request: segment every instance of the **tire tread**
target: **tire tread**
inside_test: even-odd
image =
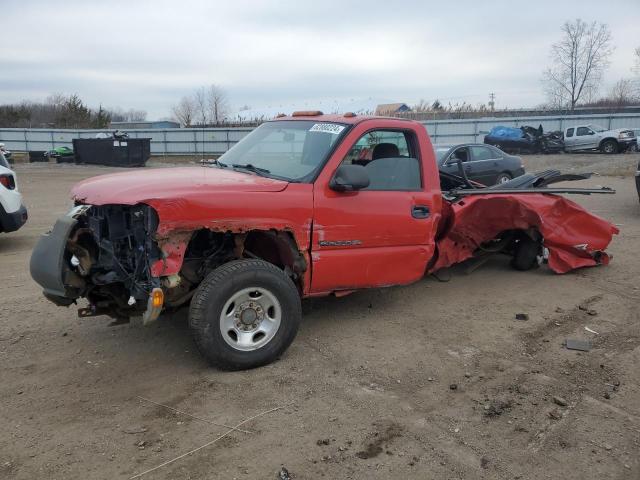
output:
[[[301,304],[298,290],[293,282],[279,267],[262,260],[244,259],[242,260],[234,260],[222,265],[211,272],[199,285],[193,297],[189,310],[189,324],[192,336],[198,350],[212,365],[225,370],[236,370],[257,367],[271,362],[289,346],[295,337],[301,316]],[[283,281],[290,290],[290,293],[295,293],[294,312],[283,312],[283,316],[290,315],[293,321],[293,328],[291,332],[286,332],[283,345],[272,358],[249,362],[232,360],[213,350],[209,340],[207,329],[211,327],[210,323],[207,319],[207,305],[219,296],[217,292],[220,286],[229,281],[233,282],[238,274],[251,271],[256,272],[261,271],[266,272]],[[216,317],[215,322],[219,321]]]

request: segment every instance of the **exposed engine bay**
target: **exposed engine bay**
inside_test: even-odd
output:
[[[306,264],[287,235],[273,231],[254,231],[243,235],[202,229],[187,233],[187,245],[179,272],[165,276],[155,276],[152,272],[152,265],[164,262],[166,255],[161,249],[162,239],[157,239],[158,216],[153,208],[145,204],[131,205],[109,205],[99,206],[79,205],[58,221],[51,232],[44,237],[47,241],[35,248],[32,266],[32,276],[46,285],[44,295],[59,306],[70,306],[80,297],[86,297],[90,306],[77,310],[80,317],[104,315],[123,320],[136,316],[143,316],[149,307],[148,301],[154,290],[163,290],[162,308],[175,308],[189,302],[197,287],[211,271],[223,264],[237,258],[265,258],[284,269],[293,278],[298,278],[306,269]],[[57,259],[50,254],[56,250],[64,253]],[[52,272],[60,272],[59,278],[52,278]]]
[[[152,208],[146,205],[124,206],[118,205],[90,206],[80,205],[66,215],[75,221],[69,230],[62,261],[66,290],[64,298],[59,299],[60,303],[69,303],[69,298],[86,297],[90,303],[90,308],[80,310],[80,316],[108,314],[117,318],[139,315],[146,309],[146,301],[153,288],[159,287],[159,279],[150,276],[150,265],[163,256],[154,239],[159,217]],[[56,295],[46,292],[51,300],[56,301]],[[68,285],[73,285],[73,291],[69,291]]]

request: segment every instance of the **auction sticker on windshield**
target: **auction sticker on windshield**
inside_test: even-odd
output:
[[[317,123],[312,126],[309,130],[311,132],[318,132],[329,133],[337,135],[341,133],[346,127],[341,125],[336,124],[324,123]]]

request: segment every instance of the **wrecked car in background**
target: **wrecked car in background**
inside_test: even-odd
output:
[[[624,152],[629,149],[634,150],[637,145],[637,138],[635,132],[631,129],[624,128],[609,130],[597,125],[589,125],[577,126],[566,128],[564,135],[565,151],[575,151],[598,150],[603,153],[612,154]]]
[[[617,228],[556,193],[613,193],[612,189],[554,188],[556,181],[585,179],[552,171],[525,175],[488,189],[466,178],[462,161],[457,174],[439,172],[428,133],[421,123],[400,119],[324,114],[312,111],[300,112],[262,124],[216,161],[201,167],[151,169],[100,176],[80,182],[71,191],[76,206],[43,235],[32,252],[31,275],[43,288],[45,297],[58,305],[69,306],[84,296],[89,305],[78,310],[80,317],[107,315],[122,320],[141,316],[146,323],[156,320],[163,309],[189,305],[189,324],[197,347],[211,364],[227,369],[249,368],[267,364],[282,354],[293,341],[301,321],[301,298],[330,295],[342,296],[359,289],[409,284],[432,272],[470,258],[484,249],[509,255],[515,268],[523,270],[535,267],[544,257],[552,270],[561,274],[576,268],[605,264],[610,260],[605,250]],[[363,159],[363,145],[371,151]]]
[[[554,153],[563,151],[564,148],[563,135],[561,131],[544,132],[541,124],[538,128],[526,126],[518,128],[499,126],[494,127],[484,139],[485,144],[496,146],[505,152],[514,154],[523,153],[528,153],[532,154],[541,153]]]
[[[458,170],[458,162],[462,161],[465,173],[468,179],[486,185],[492,185],[506,182],[525,173],[523,163],[520,157],[507,154],[496,147],[482,144],[460,144],[455,146],[443,145],[435,145],[434,150],[439,169],[443,172],[456,174]]]

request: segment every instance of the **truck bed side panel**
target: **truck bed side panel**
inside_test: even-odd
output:
[[[610,223],[588,212],[575,203],[561,196],[546,194],[534,194],[512,195],[505,194],[492,196],[467,198],[452,205],[453,219],[449,222],[450,228],[437,242],[437,260],[429,270],[431,272],[463,261],[471,257],[481,244],[499,236],[501,232],[515,229],[519,230],[536,229],[542,234],[544,245],[549,251],[549,267],[557,273],[564,273],[577,268],[609,263],[609,257],[604,251],[609,244],[613,235],[619,233],[618,229]]]

